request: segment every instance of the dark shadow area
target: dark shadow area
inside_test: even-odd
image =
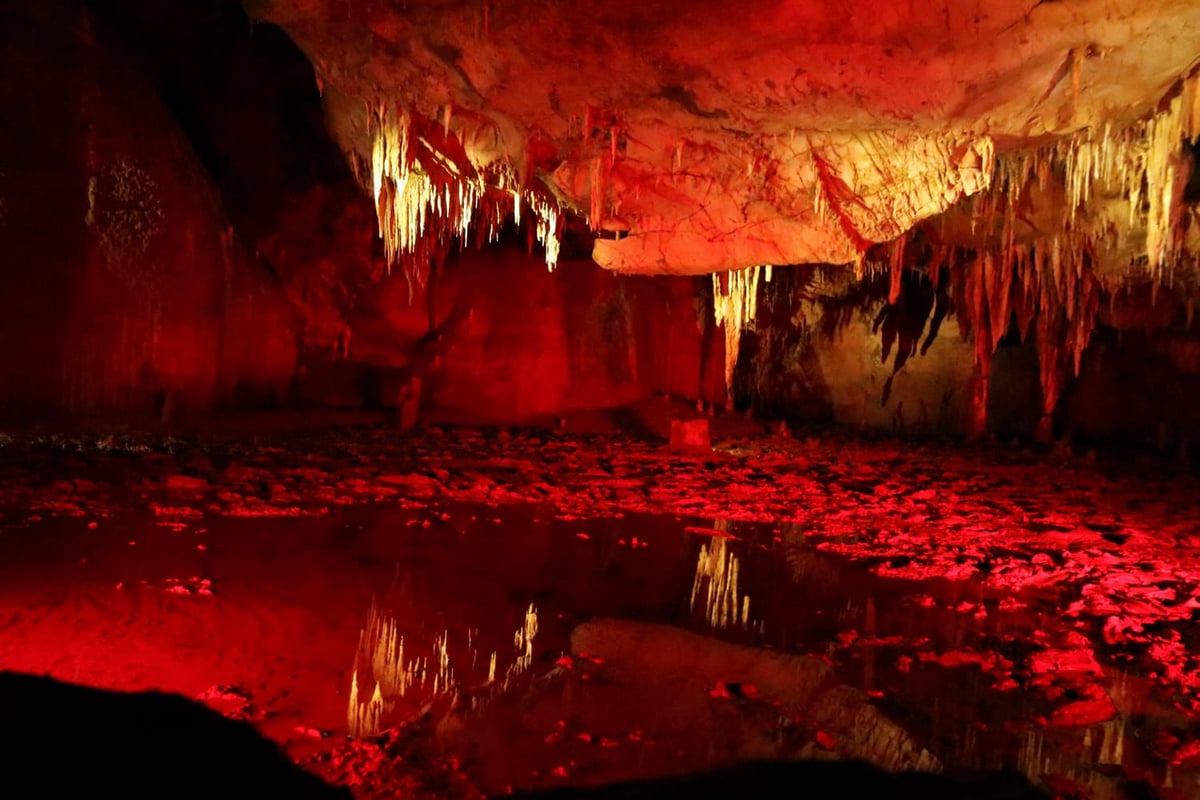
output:
[[[511,796],[528,800],[565,800],[569,798],[591,798],[595,800],[644,800],[751,797],[845,797],[926,800],[1042,800],[1049,797],[1016,773],[1006,772],[941,775],[929,773],[889,773],[865,763],[851,762],[798,761],[749,763],[705,773],[653,780],[630,782],[592,788],[571,788],[515,794]]]
[[[777,271],[769,287],[761,289],[758,310],[758,323],[742,334],[738,364],[734,376],[735,404],[738,409],[749,409],[758,419],[787,421],[788,425],[807,424],[828,424],[834,421],[832,396],[818,356],[818,335],[799,312],[805,293],[818,278],[817,270],[805,266]],[[835,329],[820,332],[832,339]]]
[[[1200,138],[1184,142],[1184,151],[1191,160],[1191,169],[1189,173],[1189,179],[1184,189],[1182,199],[1185,204],[1194,205],[1200,202]]]
[[[168,4],[131,0],[89,4],[98,21],[114,32],[126,52],[137,59],[157,84],[162,97],[222,193],[223,202],[239,232],[255,240],[270,233],[289,200],[318,184],[353,191],[353,181],[345,161],[326,130],[318,85],[311,63],[281,29],[271,24],[254,24],[237,0],[184,0]]]
[[[629,407],[621,407],[608,410],[608,416],[617,430],[624,435],[641,442],[659,445],[665,444],[667,439],[659,433],[638,413],[637,409]]]
[[[892,371],[885,383],[881,395],[881,405],[887,405],[894,379],[909,359],[919,351],[924,356],[936,338],[943,322],[951,309],[951,301],[948,289],[950,285],[948,270],[940,268],[945,275],[934,283],[923,270],[905,269],[901,277],[901,290],[898,299],[880,308],[873,322],[872,332],[880,335],[882,346],[882,360],[885,364],[894,350],[895,356]],[[928,320],[928,331],[921,341]]]
[[[5,745],[0,751],[0,764],[8,782],[17,781],[26,789],[5,788],[5,797],[23,797],[218,798],[349,799],[348,790],[334,788],[293,764],[280,750],[247,723],[230,720],[202,705],[179,696],[156,693],[116,693],[61,682],[45,677],[3,671],[0,675],[0,706],[4,707]]]

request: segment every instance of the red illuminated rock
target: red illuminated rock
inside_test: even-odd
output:
[[[697,419],[695,420],[672,420],[670,428],[670,449],[685,451],[701,451],[711,449],[711,441],[709,419]]]

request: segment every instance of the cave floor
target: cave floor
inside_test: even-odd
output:
[[[951,770],[1014,768],[1062,794],[1115,798],[1138,784],[1165,796],[1200,797],[1195,768],[1200,764],[1200,483],[1191,475],[1163,479],[1153,467],[989,449],[965,449],[843,436],[717,438],[713,452],[692,456],[643,438],[534,429],[431,429],[416,437],[364,424],[309,430],[177,436],[134,434],[0,434],[0,667],[113,690],[161,689],[201,700],[230,717],[249,720],[303,764],[363,796],[469,796],[669,774],[752,758],[855,756],[902,768],[930,758]],[[355,655],[372,606],[394,626],[417,673],[404,695],[389,697],[377,736],[347,740],[349,686],[356,670],[366,699],[372,667]],[[829,668],[821,693],[808,694],[771,680],[770,651]],[[576,629],[591,620],[621,620],[588,639]],[[515,634],[537,618],[529,661]]]

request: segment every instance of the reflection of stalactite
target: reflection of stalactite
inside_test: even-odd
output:
[[[1045,742],[1044,735],[1039,731],[1032,731],[1023,735],[1017,758],[1017,769],[1035,782],[1045,771],[1043,753]]]
[[[705,618],[713,628],[723,628],[734,626],[745,628],[749,623],[749,613],[750,597],[739,593],[738,585],[740,566],[739,560],[728,550],[727,539],[715,536],[709,544],[702,545],[698,558],[690,603],[690,607],[695,610],[697,598],[703,597]],[[727,525],[726,521],[718,521],[717,530],[724,530]]]
[[[448,648],[448,631],[444,631],[435,641],[434,647],[437,667],[434,676],[433,690],[434,694],[449,691],[454,682],[454,673],[450,664]]]
[[[770,282],[772,269],[770,265],[731,271],[722,275],[712,274],[715,323],[723,327],[725,335],[725,380],[727,392],[727,401],[732,399],[733,377],[738,357],[742,330],[752,327],[757,311],[757,295],[760,272],[764,277],[765,282]]]
[[[376,605],[372,602],[366,626],[361,630],[355,660],[347,718],[349,735],[360,737],[373,735],[379,732],[383,716],[391,710],[395,697],[402,697],[415,684],[424,684],[428,665],[425,659],[406,661],[403,637],[399,636],[396,620],[380,612]],[[374,690],[365,703],[360,700],[358,687],[361,675],[367,686],[374,685]]]
[[[353,674],[348,707],[347,728],[349,735],[356,738],[362,738],[375,735],[381,732],[383,725],[383,718],[386,711],[386,705],[382,695],[380,684],[376,683],[373,693],[366,703],[361,703],[359,699],[358,676],[357,671]]]
[[[514,663],[510,666],[506,673],[503,688],[507,688],[510,682],[532,666],[533,658],[533,641],[539,631],[537,612],[535,606],[531,604],[527,609],[522,626],[514,632],[513,641],[516,655]]]
[[[1017,754],[1016,769],[1035,784],[1042,783],[1047,775],[1053,775],[1070,780],[1086,789],[1086,796],[1098,800],[1115,800],[1126,797],[1121,780],[1115,779],[1106,768],[1121,767],[1125,764],[1125,742],[1129,718],[1122,715],[1113,719],[1073,733],[1065,730],[1053,731],[1052,738],[1042,729],[1024,733]],[[1080,737],[1072,741],[1066,740],[1074,736]]]
[[[368,614],[367,623],[361,631],[353,667],[347,715],[347,730],[351,736],[360,738],[376,735],[386,727],[388,718],[396,709],[401,698],[413,693],[421,693],[423,701],[432,698],[452,698],[452,705],[457,703],[464,686],[470,697],[470,708],[478,710],[496,693],[506,691],[515,679],[530,670],[533,664],[534,640],[538,633],[537,609],[531,604],[527,609],[521,624],[512,635],[514,650],[513,659],[498,681],[498,654],[493,650],[487,661],[487,678],[471,675],[481,667],[477,630],[467,629],[465,637],[466,653],[457,648],[454,659],[459,665],[467,665],[464,675],[459,675],[452,660],[449,630],[444,630],[434,637],[431,658],[406,655],[404,638],[399,635],[397,620],[381,612],[373,602]]]
[[[1127,720],[1126,716],[1120,716],[1101,724],[1099,728],[1100,740],[1098,753],[1096,757],[1097,763],[1109,765],[1120,765],[1124,763],[1125,748],[1124,748]],[[1085,746],[1090,745],[1093,733],[1090,728],[1084,742]]]

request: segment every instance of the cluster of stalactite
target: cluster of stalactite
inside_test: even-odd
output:
[[[438,126],[385,103],[370,110],[372,149],[369,178],[388,267],[401,266],[412,287],[424,286],[432,265],[442,262],[455,241],[462,247],[473,240],[476,246],[495,241],[509,219],[519,226],[524,206],[532,215],[531,237],[543,245],[547,267],[552,270],[557,264],[562,227],[562,210],[553,195],[543,188],[523,185],[510,165],[495,163],[478,169],[448,122]]]
[[[1089,129],[1034,149],[985,158],[990,174],[987,189],[965,199],[959,207],[970,219],[970,236],[946,236],[943,222],[928,221],[885,245],[864,248],[854,270],[860,282],[887,276],[887,301],[875,318],[874,330],[882,336],[884,360],[895,354],[894,375],[914,353],[928,349],[952,306],[964,337],[974,335],[976,368],[970,428],[973,434],[985,434],[988,385],[992,356],[1006,335],[1033,342],[1038,354],[1042,403],[1038,439],[1050,440],[1052,415],[1069,375],[1077,374],[1103,299],[1134,283],[1200,287],[1200,255],[1184,248],[1187,225],[1200,225],[1200,215],[1186,205],[1184,192],[1193,166],[1184,144],[1200,135],[1200,79],[1194,75],[1180,82],[1150,117],[1126,125]],[[725,324],[727,381],[732,377],[742,330],[753,324],[759,268],[714,276],[714,305],[718,323]],[[928,271],[928,284],[919,287],[904,278],[914,268]],[[882,401],[887,402],[892,380],[884,385]],[[928,322],[928,333],[921,343],[921,330]]]
[[[1162,110],[1147,120],[1120,130],[1107,126],[1100,131],[1088,130],[1060,144],[1055,155],[1064,164],[1068,201],[1067,210],[1071,227],[1079,223],[1079,213],[1094,194],[1115,194],[1128,200],[1128,224],[1130,228],[1145,227],[1145,259],[1151,277],[1157,280],[1171,277],[1170,270],[1182,257],[1180,227],[1183,214],[1182,197],[1190,166],[1181,155],[1181,143],[1200,134],[1200,95],[1196,90],[1197,80],[1187,80]],[[1098,240],[1107,235],[1121,236],[1122,228],[1100,229],[1084,226],[1090,238]]]
[[[1051,418],[1069,370],[1078,375],[1081,358],[1093,330],[1101,295],[1101,285],[1089,269],[1087,253],[1066,251],[1059,239],[1046,243],[966,255],[957,268],[956,295],[957,317],[964,334],[974,332],[977,379],[973,401],[975,433],[982,433],[986,427],[987,390],[992,354],[1012,327],[1023,342],[1032,334],[1038,355],[1042,405],[1037,437],[1046,442],[1051,436]]]
[[[1084,129],[1073,135],[1036,149],[1006,154],[997,158],[991,191],[976,196],[968,202],[975,229],[998,234],[1000,249],[1009,250],[1033,239],[1051,240],[1050,247],[1127,259],[1111,278],[1118,280],[1146,279],[1169,284],[1178,278],[1180,268],[1195,268],[1195,255],[1183,251],[1185,220],[1190,213],[1184,202],[1184,190],[1194,166],[1183,144],[1200,136],[1200,72],[1180,81],[1150,117],[1126,125]]]
[[[884,406],[888,403],[895,378],[910,358],[919,352],[923,356],[934,342],[945,319],[952,307],[952,298],[945,275],[945,269],[933,264],[927,277],[913,278],[919,274],[903,267],[899,259],[893,259],[889,277],[889,300],[877,312],[871,329],[881,337],[881,356],[884,363],[894,354],[892,370],[883,387],[881,401]]]
[[[712,275],[714,316],[716,324],[723,327],[725,335],[725,381],[727,392],[727,401],[732,404],[733,378],[739,354],[741,335],[744,330],[752,326],[757,313],[758,287],[761,274],[766,284],[771,281],[772,265],[765,265],[730,271],[726,273]]]
[[[1152,117],[1120,129],[1088,130],[1046,147],[997,158],[991,190],[966,201],[979,244],[930,246],[919,255],[935,288],[941,275],[952,277],[954,308],[963,336],[974,336],[976,372],[970,429],[979,436],[986,432],[986,404],[992,355],[1007,335],[1034,343],[1038,355],[1042,403],[1038,439],[1050,441],[1053,413],[1067,377],[1078,372],[1103,299],[1132,283],[1195,284],[1196,254],[1183,250],[1185,219],[1194,213],[1182,202],[1191,164],[1183,145],[1200,134],[1200,80],[1185,80]],[[907,257],[917,237],[926,245],[924,233],[911,231],[890,244],[889,258],[866,259],[867,271],[889,271],[889,299],[876,324],[901,302],[901,277],[914,260]],[[1092,204],[1119,202],[1126,217],[1116,224],[1109,215],[1093,212]],[[929,239],[938,240],[937,224],[929,224]],[[1143,232],[1145,239],[1143,243],[1130,232]],[[941,319],[934,319],[930,332],[935,332]]]
[[[1065,234],[992,248],[932,246],[922,238],[916,260],[927,271],[930,290],[913,299],[911,287],[902,291],[902,277],[913,268],[913,259],[905,260],[919,234],[909,234],[892,244],[890,260],[868,262],[869,268],[889,272],[889,298],[876,317],[875,330],[884,336],[884,358],[888,356],[894,341],[899,341],[893,375],[916,350],[920,335],[906,335],[890,321],[894,318],[923,326],[928,319],[928,331],[919,351],[926,352],[952,306],[963,338],[973,337],[976,377],[972,400],[971,434],[982,435],[986,430],[986,404],[992,356],[1005,337],[1014,335],[1021,341],[1032,341],[1038,353],[1043,412],[1038,431],[1038,439],[1047,440],[1051,434],[1051,418],[1067,376],[1078,373],[1082,357],[1095,325],[1105,287],[1093,271],[1091,245],[1087,238]],[[949,279],[949,291],[940,283]],[[889,379],[883,400],[886,404]]]

